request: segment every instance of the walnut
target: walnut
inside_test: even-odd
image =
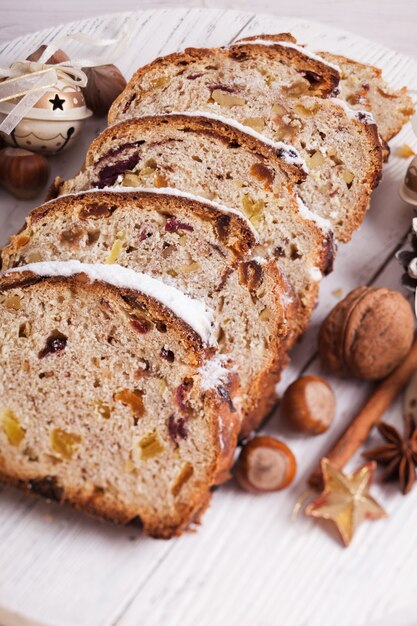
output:
[[[344,376],[350,376],[365,380],[378,380],[386,376],[402,362],[411,347],[414,331],[414,316],[408,301],[398,292],[383,288],[359,287],[350,293],[334,307],[322,324],[319,336],[319,352],[322,362],[332,373]]]

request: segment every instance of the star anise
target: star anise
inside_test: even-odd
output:
[[[374,460],[378,463],[386,466],[384,471],[383,480],[399,479],[401,490],[404,495],[408,494],[411,490],[416,479],[417,453],[417,428],[410,415],[406,415],[404,419],[404,432],[402,438],[396,428],[386,423],[382,422],[376,427],[386,443],[379,446],[364,453],[363,456],[369,460]]]

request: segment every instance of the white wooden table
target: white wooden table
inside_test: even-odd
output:
[[[245,494],[229,484],[217,491],[200,531],[169,542],[150,540],[136,530],[95,522],[68,509],[27,497],[8,489],[0,489],[0,624],[6,626],[263,626],[410,626],[417,623],[417,490],[405,499],[393,488],[375,486],[374,492],[392,517],[388,520],[362,526],[349,550],[343,550],[332,535],[302,516],[294,524],[289,520],[293,506],[305,486],[306,476],[358,407],[370,389],[364,384],[332,380],[339,401],[336,422],[330,433],[310,440],[287,433],[275,414],[264,430],[287,440],[299,460],[298,480],[284,493],[256,497]],[[155,56],[189,45],[218,45],[244,34],[290,30],[314,49],[327,48],[383,66],[387,78],[399,87],[406,82],[417,90],[417,63],[359,38],[300,20],[212,10],[207,12],[186,10],[141,13],[137,15],[135,43],[118,63],[126,75]],[[400,201],[396,189],[408,163],[394,156],[387,167],[364,224],[348,246],[341,246],[334,273],[322,283],[320,302],[307,335],[293,353],[293,362],[283,375],[282,389],[302,371],[321,372],[315,356],[318,325],[339,295],[362,283],[399,288],[400,269],[392,256],[406,236],[413,212]],[[0,18],[2,40],[61,17],[73,18],[74,3],[58,9],[48,2],[41,3],[51,11],[42,13],[33,5],[21,2]],[[35,202],[17,202],[0,190],[0,245],[20,224]],[[93,120],[75,149],[52,160],[53,174],[70,175],[77,170],[90,139],[102,126]],[[40,43],[35,37],[4,51],[0,41],[0,63],[31,50]],[[392,149],[406,141],[417,149],[417,141],[408,126],[393,143]],[[106,3],[93,1],[83,8],[87,11],[107,8]],[[401,412],[398,404],[387,417],[399,425]],[[82,29],[96,33],[101,23],[91,19]],[[349,5],[347,20],[358,14],[359,3]],[[111,18],[106,26],[117,29],[121,23]],[[27,19],[17,26],[13,21],[19,14]],[[319,2],[319,7],[331,9],[331,3]],[[397,33],[393,18],[388,25]],[[377,3],[385,10],[386,2]]]

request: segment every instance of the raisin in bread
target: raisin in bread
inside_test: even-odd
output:
[[[209,197],[246,215],[259,234],[258,253],[266,258],[274,256],[297,294],[300,314],[293,316],[293,338],[304,330],[316,300],[319,278],[331,269],[333,258],[333,236],[328,223],[319,219],[301,204],[292,188],[305,175],[295,152],[284,145],[266,141],[254,131],[245,132],[239,124],[227,122],[212,115],[171,114],[160,116],[151,116],[125,121],[107,129],[93,142],[88,151],[83,169],[74,179],[57,184],[57,192],[63,194],[87,189],[121,184],[152,187],[168,186]]]
[[[353,108],[357,110],[365,110],[371,112],[377,125],[380,135],[385,143],[397,134],[414,113],[414,106],[405,86],[400,89],[393,89],[383,78],[381,70],[373,66],[356,61],[346,57],[328,52],[320,51],[317,55],[339,68],[340,78],[338,89],[340,98],[344,100]],[[296,39],[289,32],[269,35],[257,35],[239,40],[248,42],[254,40],[273,41],[285,41],[298,46]]]
[[[226,476],[233,457],[239,419],[232,402],[235,376],[215,356],[214,348],[210,347],[212,324],[210,313],[202,304],[150,277],[116,266],[82,264],[74,262],[32,264],[1,275],[0,280],[1,351],[0,410],[0,476],[7,482],[71,504],[80,509],[124,524],[140,517],[148,534],[161,537],[176,535],[186,528],[207,505],[211,487]]]
[[[296,317],[294,306],[286,308],[290,295],[274,260],[254,259],[251,252],[256,243],[253,227],[244,216],[225,207],[171,190],[95,191],[63,196],[36,209],[27,219],[25,227],[2,252],[3,270],[35,261],[68,261],[75,258],[86,263],[113,263],[149,274],[175,286],[190,296],[204,301],[215,313],[214,330],[220,353],[233,357],[240,376],[239,398],[235,401],[242,414],[242,437],[250,433],[273,406],[275,399],[275,386],[286,360],[288,326],[286,317]]]
[[[298,188],[303,202],[316,213],[332,222],[336,237],[347,242],[362,220],[368,208],[372,191],[379,181],[382,167],[382,149],[377,129],[369,114],[351,111],[343,101],[331,98],[338,81],[338,72],[329,64],[326,71],[336,80],[324,90],[321,78],[327,73],[323,71],[312,77],[292,63],[293,56],[302,57],[304,49],[288,41],[252,41],[236,43],[226,49],[193,49],[156,60],[137,71],[110,110],[109,117],[110,122],[144,114],[191,110],[210,111],[235,119],[258,130],[270,138],[293,144],[314,170]],[[305,64],[317,62],[318,56],[305,53]]]

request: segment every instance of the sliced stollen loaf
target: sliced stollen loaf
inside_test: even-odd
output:
[[[118,184],[130,186],[162,187],[167,186],[209,197],[246,215],[258,232],[260,245],[256,253],[267,258],[274,256],[296,292],[300,306],[299,314],[291,320],[294,324],[292,338],[304,330],[316,300],[319,278],[332,269],[333,253],[333,236],[328,223],[308,211],[298,200],[291,187],[305,175],[296,152],[283,144],[265,140],[257,133],[234,122],[230,123],[213,115],[193,114],[189,113],[145,117],[125,121],[107,129],[90,145],[82,172],[72,180],[56,183],[59,194]]]
[[[293,63],[294,56],[299,60],[305,55],[305,63],[320,63],[319,57],[306,52],[300,47],[288,41],[256,41],[235,43],[227,49],[191,50],[158,59],[137,71],[110,110],[109,123],[137,115],[193,110],[208,111],[230,117],[254,128],[274,140],[284,141],[294,146],[306,160],[310,173],[305,182],[301,183],[298,190],[303,201],[311,210],[330,221],[337,238],[347,242],[361,222],[369,205],[371,192],[379,181],[382,167],[382,149],[377,129],[370,115],[350,110],[343,101],[330,98],[338,83],[338,73],[330,63],[327,67],[327,74],[335,80],[324,89],[322,78],[326,74],[324,61],[318,74],[300,72]]]
[[[211,487],[226,477],[236,443],[239,420],[232,401],[237,379],[216,357],[212,342],[212,315],[201,303],[150,277],[118,266],[92,265],[73,262],[36,263],[2,274],[0,278],[0,332],[2,349],[0,356],[0,476],[2,480],[117,522],[126,523],[140,517],[148,534],[166,538],[181,533],[207,505]]]
[[[338,89],[340,98],[344,100],[353,108],[357,110],[365,110],[372,113],[383,141],[387,142],[398,133],[414,112],[414,106],[405,86],[400,89],[393,89],[383,78],[381,70],[373,66],[356,61],[346,57],[328,52],[320,51],[317,55],[339,68],[340,78]],[[261,34],[238,40],[246,42],[257,40],[270,41],[285,41],[297,45],[297,41],[290,33],[269,34]]]
[[[120,191],[95,191],[63,196],[36,209],[27,219],[25,227],[2,252],[2,268],[7,269],[34,261],[67,261],[74,258],[86,263],[113,263],[149,274],[175,286],[188,295],[201,300],[214,312],[214,333],[220,353],[232,357],[240,376],[240,390],[235,402],[242,415],[242,437],[250,433],[276,402],[275,387],[286,360],[285,352],[288,329],[286,315],[296,316],[293,305],[286,314],[286,305],[290,296],[275,261],[252,258],[251,251],[256,245],[256,237],[250,223],[243,215],[211,202],[172,190],[129,191],[125,188]]]

